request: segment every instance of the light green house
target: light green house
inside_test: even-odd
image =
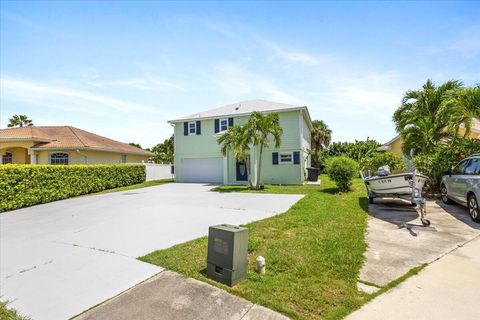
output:
[[[191,182],[237,184],[246,184],[246,172],[244,164],[238,163],[231,152],[223,157],[217,138],[232,126],[245,124],[250,114],[254,111],[266,113],[278,112],[280,123],[283,129],[283,134],[280,149],[273,148],[273,143],[263,151],[262,158],[261,182],[272,184],[302,184],[306,177],[306,169],[310,164],[310,158],[309,154],[312,124],[308,110],[306,106],[299,106],[262,100],[253,100],[240,102],[173,120],[168,121],[174,126],[175,147],[174,152],[175,178],[176,182]],[[250,159],[253,181],[256,179],[255,164],[258,159],[258,150],[252,149]]]

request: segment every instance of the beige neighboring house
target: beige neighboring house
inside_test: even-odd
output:
[[[403,144],[403,140],[401,136],[397,134],[397,136],[393,138],[393,139],[382,145],[378,148],[378,151],[388,151],[392,152],[401,156],[403,156],[402,146]],[[480,120],[476,119],[473,119],[472,128],[469,137],[473,139],[476,139],[480,141]],[[464,135],[465,133],[465,128],[462,126],[459,131],[459,135]]]
[[[89,132],[70,126],[29,126],[27,127],[21,127],[0,129],[0,154],[2,158],[2,164],[101,164],[140,163],[149,159],[153,154],[148,151]]]

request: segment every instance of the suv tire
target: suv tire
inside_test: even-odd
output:
[[[442,202],[446,204],[451,204],[455,203],[448,197],[447,189],[444,183],[443,185],[442,183],[441,188],[441,194]]]
[[[480,209],[479,204],[475,195],[473,194],[471,194],[468,198],[468,207],[469,213],[473,221],[480,223]]]

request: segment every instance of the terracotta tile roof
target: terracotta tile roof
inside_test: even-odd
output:
[[[28,127],[24,127],[0,129],[0,140],[30,140],[38,142],[33,148],[44,149],[72,149],[76,148],[98,150],[115,152],[132,154],[136,154],[148,156],[153,155],[151,152],[120,142],[89,132],[70,126],[32,126]]]

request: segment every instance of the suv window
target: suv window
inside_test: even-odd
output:
[[[466,159],[459,163],[458,165],[453,168],[452,173],[455,174],[463,174],[465,173],[465,169],[467,166],[469,162],[469,159]]]
[[[471,159],[469,164],[466,166],[465,170],[465,174],[471,174],[469,175],[476,174],[480,174],[480,159],[476,158],[475,159]]]

